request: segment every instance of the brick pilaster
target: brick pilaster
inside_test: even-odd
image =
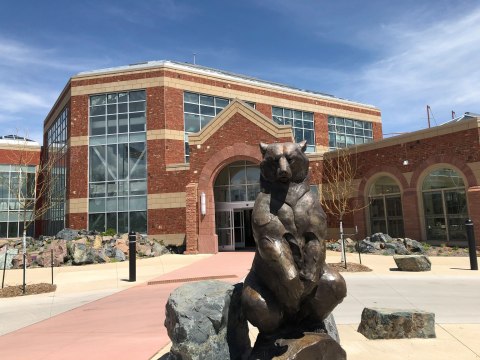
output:
[[[198,218],[199,214],[198,207],[198,197],[197,193],[198,185],[197,183],[189,183],[186,187],[186,249],[185,254],[198,254]]]

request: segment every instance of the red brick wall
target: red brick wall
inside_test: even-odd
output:
[[[328,114],[316,113],[314,113],[315,138],[315,141],[316,145],[324,146],[327,147],[329,146],[328,129]]]
[[[71,214],[66,214],[66,226],[70,228],[77,229],[87,229],[88,215],[87,213],[73,213]]]
[[[185,212],[185,208],[169,208],[165,209],[148,209],[148,228],[147,230],[149,235],[160,234],[164,234],[185,233],[185,225],[186,221]],[[185,191],[185,188],[182,189]]]
[[[271,119],[272,117],[272,106],[268,104],[258,103],[256,103],[256,110],[257,110],[261,113],[267,117]]]
[[[147,95],[146,104],[147,108],[146,109],[147,130],[161,129],[165,129],[165,111],[164,96],[165,88],[161,87],[146,88],[146,97]]]
[[[40,148],[29,150],[26,148],[24,149],[0,149],[0,163],[3,164],[20,165],[18,164],[27,165],[38,165],[40,162]],[[23,147],[22,143],[20,143],[19,147]]]
[[[81,95],[79,96],[73,96],[70,101],[71,106],[70,111],[70,128],[69,137],[82,136],[88,136],[88,130],[89,124],[88,119],[89,107],[88,109],[89,99],[89,95]]]
[[[70,148],[67,155],[68,157],[68,165],[67,190],[67,199],[76,198],[86,198],[88,195],[88,146],[76,146]]]

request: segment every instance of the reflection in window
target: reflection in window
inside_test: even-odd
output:
[[[375,181],[370,188],[369,194],[370,208],[370,216],[371,232],[374,233],[381,232],[389,235],[393,237],[404,237],[403,216],[400,188],[393,178],[386,176],[382,176]]]
[[[331,150],[367,143],[373,141],[373,136],[372,123],[370,122],[330,116],[328,118],[329,146]]]
[[[257,195],[260,191],[260,187],[259,183],[260,177],[260,170],[258,165],[245,161],[239,161],[232,164],[222,170],[218,175],[214,186],[215,198],[215,202],[229,202],[254,201]]]
[[[275,122],[281,125],[291,125],[294,138],[297,143],[306,140],[307,142],[307,152],[315,152],[314,113],[277,107],[272,107],[272,115]]]
[[[425,214],[425,221],[427,240],[447,242],[466,241],[465,221],[468,217],[465,188],[463,179],[458,172],[449,168],[442,168],[433,171],[426,177],[422,185],[423,195],[423,202]]]
[[[33,204],[35,196],[35,188],[33,185],[35,182],[35,176],[36,166],[25,166],[21,167],[13,165],[0,165],[0,238],[15,237],[20,237],[23,233],[23,227],[24,213],[26,218],[29,222],[33,217],[32,209],[28,209],[20,204],[18,195],[20,186],[22,188],[20,192],[27,202]],[[34,230],[33,225],[28,228],[27,233],[28,236],[33,236]]]
[[[104,231],[109,228],[121,233],[132,231],[147,232],[147,192],[146,177],[147,169],[146,126],[146,94],[144,90],[96,95],[90,97],[89,177],[89,226],[90,230]]]

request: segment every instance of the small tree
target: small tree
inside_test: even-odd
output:
[[[345,216],[365,207],[360,206],[356,200],[356,187],[354,183],[358,169],[357,160],[356,147],[350,148],[343,148],[330,152],[324,154],[322,185],[322,198],[321,202],[326,212],[338,219],[340,232],[342,261],[347,266],[346,260],[343,223]]]
[[[60,180],[52,175],[54,167],[59,165],[58,161],[62,153],[58,152],[50,153],[42,158],[39,165],[35,165],[38,161],[40,155],[32,145],[35,143],[25,137],[13,136],[14,141],[11,152],[8,156],[9,163],[14,164],[14,170],[9,178],[2,177],[0,181],[8,182],[9,195],[10,199],[15,199],[20,216],[19,222],[23,224],[23,291],[25,294],[26,254],[26,238],[28,229],[38,220],[42,219],[45,214],[51,207],[54,200],[52,197],[55,183]]]

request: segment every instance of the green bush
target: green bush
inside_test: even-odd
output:
[[[102,236],[114,236],[116,235],[116,231],[114,229],[110,228],[109,227],[106,231],[101,233]]]

